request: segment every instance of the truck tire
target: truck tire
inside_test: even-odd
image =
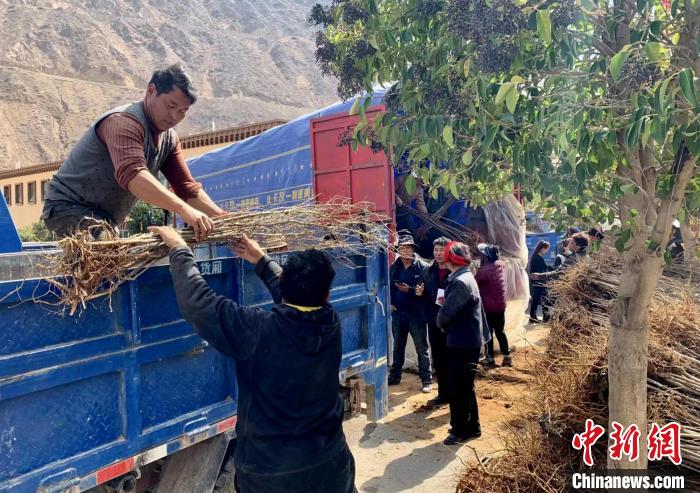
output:
[[[233,459],[233,454],[231,454],[226,457],[213,490],[214,493],[236,493],[234,481],[235,469]]]

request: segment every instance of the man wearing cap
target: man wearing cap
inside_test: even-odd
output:
[[[426,322],[421,309],[420,297],[422,297],[424,289],[423,278],[426,264],[416,256],[416,245],[409,231],[404,230],[399,232],[398,250],[399,256],[390,269],[391,306],[392,314],[392,329],[394,341],[393,360],[389,375],[388,385],[396,385],[400,383],[402,370],[405,359],[405,349],[409,333],[413,340],[418,358],[419,373],[422,383],[422,389],[426,394],[432,390],[431,384],[432,380],[428,350],[428,335]]]

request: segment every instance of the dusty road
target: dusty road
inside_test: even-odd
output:
[[[479,400],[482,437],[460,446],[445,446],[442,442],[446,436],[449,423],[449,410],[447,406],[431,410],[425,407],[426,401],[436,395],[435,391],[430,394],[421,394],[419,377],[405,372],[400,386],[390,387],[389,414],[378,423],[369,423],[363,414],[345,422],[344,428],[348,441],[356,460],[357,469],[356,484],[359,491],[368,493],[421,492],[430,493],[453,492],[466,462],[476,460],[472,447],[482,457],[500,449],[502,445],[499,435],[515,415],[519,406],[518,399],[527,391],[528,383],[533,377],[528,368],[528,358],[541,348],[548,329],[541,326],[527,326],[525,340],[511,341],[517,348],[513,355],[514,367],[491,370],[477,380],[477,395]]]

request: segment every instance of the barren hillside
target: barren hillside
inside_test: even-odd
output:
[[[182,135],[211,129],[213,120],[217,128],[271,118],[291,118],[335,100],[334,81],[322,78],[314,63],[312,33],[304,21],[313,0],[110,0],[0,0],[0,115],[0,169],[31,165],[62,158],[68,149],[95,117],[114,106],[140,98],[153,68],[178,61],[183,62],[195,80],[200,92],[200,99],[177,130]]]

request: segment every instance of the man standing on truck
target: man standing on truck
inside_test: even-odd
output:
[[[244,236],[233,248],[237,255],[255,266],[256,272],[269,289],[275,304],[270,311],[237,305],[234,301],[218,295],[209,287],[197,269],[194,256],[177,231],[167,227],[151,227],[170,249],[170,267],[180,312],[198,334],[223,353],[234,358],[238,388],[237,446],[234,457],[236,490],[240,493],[312,492],[325,493],[354,493],[355,463],[342,431],[343,406],[339,394],[338,373],[342,355],[340,317],[328,303],[330,289],[335,273],[328,258],[323,252],[313,249],[291,254],[283,268],[266,256],[258,244]]]
[[[187,111],[197,98],[196,90],[181,65],[173,65],[163,70],[156,70],[151,77],[143,100],[112,109],[98,118],[76,144],[65,161],[49,183],[42,217],[48,229],[60,237],[69,236],[100,221],[105,221],[116,227],[122,224],[138,199],[155,206],[179,214],[187,224],[192,226],[198,239],[204,239],[214,228],[210,218],[223,213],[191,175],[184,158],[179,138],[173,129],[185,116]],[[156,177],[160,171],[167,178],[173,191],[169,191]]]

